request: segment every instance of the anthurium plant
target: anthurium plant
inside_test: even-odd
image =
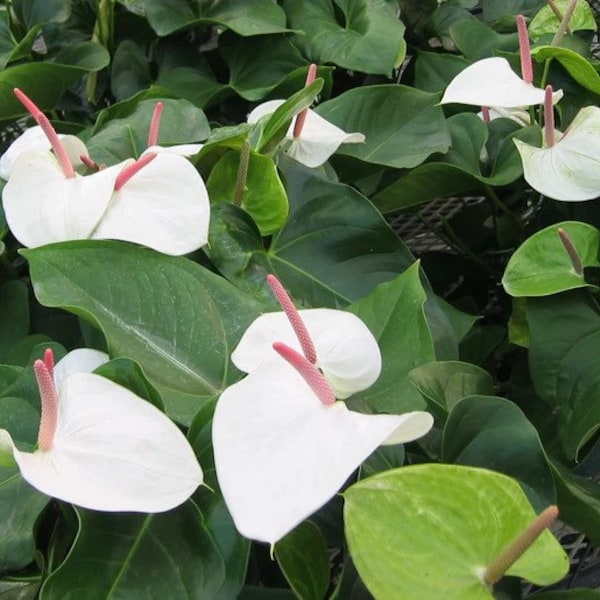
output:
[[[600,351],[600,79],[595,45],[597,5],[584,0],[197,0],[12,0],[0,5],[0,594],[6,600],[114,599],[307,600],[524,600],[589,600],[600,594],[572,575],[561,533],[567,527],[600,544],[600,381],[597,374]]]

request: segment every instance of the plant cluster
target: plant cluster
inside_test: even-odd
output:
[[[600,64],[592,56],[595,16],[586,0],[10,0],[0,6],[0,120],[4,144],[0,168],[0,595],[8,599],[139,598],[465,600],[524,598],[523,580],[544,588],[566,577],[570,561],[549,527],[558,519],[600,542],[600,383],[597,366],[600,345],[600,212]],[[415,256],[384,218],[393,213],[414,214],[440,196],[461,200],[462,211],[426,222],[447,248]],[[537,592],[540,600],[592,600],[600,593],[583,589]]]

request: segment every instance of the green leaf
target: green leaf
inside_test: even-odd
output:
[[[127,115],[122,113],[117,117],[110,113],[106,115],[100,114],[92,136],[87,142],[89,152],[96,162],[111,165],[132,157],[137,158],[147,148],[148,134],[153,112],[158,100],[162,101],[164,106],[161,119],[158,143],[165,146],[195,142],[205,139],[211,132],[204,112],[185,100],[178,100],[167,98],[141,100]]]
[[[556,59],[575,81],[588,90],[592,91],[596,94],[600,94],[600,76],[588,60],[576,52],[567,48],[552,46],[539,46],[531,50],[532,57],[536,62],[543,63],[550,59]]]
[[[269,157],[250,150],[249,161],[245,190],[241,207],[248,212],[255,222],[263,236],[270,235],[279,230],[285,223],[289,211],[287,195],[278,174],[275,162]],[[226,202],[234,202],[241,152],[234,150],[229,150],[214,166],[206,183],[211,203]]]
[[[0,580],[0,597],[3,600],[36,600],[38,597],[38,590],[41,582],[35,578],[33,582],[29,579],[22,581],[9,579],[7,580]]]
[[[29,261],[36,295],[42,304],[67,309],[98,325],[105,334],[112,357],[125,356],[137,361],[163,397],[167,413],[175,419],[188,424],[203,402],[218,394],[239,376],[228,359],[244,328],[258,315],[259,306],[220,277],[185,258],[165,256],[144,248],[116,242],[83,241],[50,245],[23,252]]]
[[[148,59],[142,47],[134,41],[125,39],[121,42],[116,50],[112,61],[111,70],[111,91],[117,100],[127,99],[136,93],[149,87],[152,82],[152,78]]]
[[[528,29],[529,35],[532,40],[536,41],[542,36],[546,34],[555,34],[560,24],[559,20],[548,5],[541,8],[529,24]],[[579,30],[589,30],[596,31],[597,27],[593,11],[586,0],[578,0],[569,22],[569,29],[573,32]],[[571,0],[554,0],[556,6],[563,15],[564,15]]]
[[[452,409],[444,428],[442,444],[442,461],[447,462],[490,469],[512,477],[518,481],[529,500],[538,512],[557,502],[553,476],[549,466],[537,431],[517,406],[505,398],[478,395],[464,398]]]
[[[487,371],[473,364],[456,361],[437,361],[421,365],[415,368],[408,374],[408,378],[418,390],[431,404],[436,413],[445,419],[448,412],[463,398],[474,395],[493,395],[495,386],[493,379]]]
[[[415,67],[415,87],[427,92],[434,93],[443,91],[448,85],[453,78],[471,64],[468,60],[461,56],[450,54],[418,51]]]
[[[507,265],[502,279],[502,283],[507,293],[514,297],[545,296],[577,288],[588,287],[583,274],[578,274],[574,268],[570,257],[558,233],[559,228],[564,230],[570,239],[581,261],[583,267],[595,267],[600,266],[598,257],[600,249],[600,231],[587,223],[576,221],[567,221],[552,225],[530,236],[513,254]]]
[[[391,76],[392,70],[403,61],[406,51],[406,46],[403,38],[405,29],[403,23],[396,17],[394,5],[383,0],[311,0],[311,2],[300,2],[296,0],[285,0],[284,5],[291,28],[302,30],[305,35],[296,35],[294,41],[311,60],[319,64],[332,63],[349,70]],[[342,22],[337,22],[336,11],[341,15]]]
[[[228,28],[243,36],[251,36],[286,32],[286,17],[282,9],[272,0],[255,0],[250,4],[236,2],[236,0],[221,0],[217,2],[192,2],[188,0],[145,0],[145,6],[146,16],[150,25],[159,36],[168,35],[178,30],[196,28],[203,25],[215,25]]]
[[[70,58],[78,61],[74,64],[60,64],[48,61],[11,66],[0,72],[0,121],[12,120],[26,114],[26,110],[16,98],[13,92],[13,88],[21,88],[43,110],[53,110],[63,93],[74,83],[80,80],[82,76],[91,71],[97,71],[105,67],[109,62],[109,53],[99,45],[89,42],[74,48]],[[94,52],[89,51],[93,46]]]
[[[325,597],[330,581],[330,575],[329,560],[326,542],[319,528],[310,521],[304,521],[276,544],[274,553],[276,559],[290,586],[300,600],[321,600]]]
[[[450,26],[449,32],[453,40],[457,47],[465,57],[473,61],[492,56],[495,51],[502,50],[507,52],[518,51],[518,36],[516,33],[506,34],[497,33],[496,31],[478,19],[474,18],[458,20]]]
[[[518,484],[504,475],[476,468],[451,465],[426,464],[412,466],[385,472],[357,483],[344,492],[346,533],[350,552],[361,577],[376,598],[418,598],[422,600],[493,600],[492,592],[481,580],[481,570],[503,551],[535,518],[535,514]],[[523,577],[539,585],[547,585],[561,579],[568,571],[570,561],[550,531],[545,531],[509,570],[507,574]]]
[[[15,39],[10,28],[8,14],[6,10],[0,9],[0,69],[4,69],[8,63],[28,58],[34,44],[42,27],[41,24],[36,25],[30,29],[24,37],[18,42]]]
[[[217,598],[220,590],[226,583],[226,571],[223,558],[202,513],[192,501],[188,501],[179,507],[166,513],[156,514],[116,514],[77,510],[81,528],[66,561],[46,579],[39,597],[43,600],[48,600],[81,597],[107,598],[112,597],[141,598]]]
[[[600,592],[589,589],[581,589],[574,589],[541,593],[536,594],[537,599],[542,600],[600,600]]]
[[[546,4],[546,0],[483,0],[483,17],[486,22],[502,20],[502,17],[509,16],[513,17],[511,20],[514,24],[514,16],[521,14],[527,17],[531,17],[536,13]]]
[[[439,94],[432,94],[400,85],[377,85],[355,88],[342,94],[337,97],[318,106],[315,111],[326,119],[347,132],[361,132],[367,137],[363,144],[347,144],[340,147],[338,153],[354,157],[367,162],[398,168],[412,168],[422,163],[427,157],[436,152],[445,153],[450,148],[451,139],[441,106],[437,106]]]
[[[18,19],[28,30],[37,25],[52,22],[63,22],[67,20],[71,13],[71,0],[12,0],[11,7],[15,12]]]
[[[549,404],[558,421],[558,433],[564,452],[569,459],[576,459],[581,448],[600,426],[600,406],[597,401],[600,394],[600,376],[597,366],[597,357],[600,353],[600,315],[594,301],[582,290],[575,290],[557,295],[539,298],[528,298],[526,308],[530,334],[529,361],[532,381],[539,396]]]
[[[409,379],[408,374],[414,367],[431,361],[435,358],[432,338],[425,315],[424,306],[426,295],[420,280],[420,264],[416,262],[400,275],[388,282],[379,285],[375,290],[358,302],[350,306],[349,310],[358,316],[369,328],[377,340],[382,354],[382,371],[376,382],[369,388],[353,397],[353,402],[358,402],[372,410],[399,414],[415,410],[422,410],[425,406],[424,401]]]
[[[378,447],[360,466],[360,479],[364,479],[378,473],[403,466],[405,461],[405,453],[403,444],[395,444],[393,445],[387,445]]]
[[[26,284],[18,280],[12,280],[5,283],[0,286],[0,361],[3,361],[8,352],[24,337],[29,333],[29,317],[28,290]]]

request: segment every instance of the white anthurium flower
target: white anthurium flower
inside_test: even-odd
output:
[[[294,128],[292,124],[286,134],[286,143],[285,152],[294,159],[311,168],[318,167],[327,161],[337,150],[342,143],[361,143],[365,141],[365,136],[361,133],[348,133],[329,122],[311,109],[307,109],[306,119],[299,135],[294,136]],[[271,100],[259,105],[248,114],[248,123],[256,123],[263,117],[272,113],[283,104],[285,100]]]
[[[196,155],[202,149],[204,145],[200,143],[195,144],[191,143],[189,144],[181,144],[170,146],[165,146],[153,145],[148,147],[143,154],[148,154],[169,153],[187,157],[191,157]]]
[[[26,247],[36,247],[55,242],[89,238],[108,208],[115,183],[123,165],[117,165],[83,177],[75,173],[71,177],[66,177],[55,156],[50,151],[30,150],[20,154],[14,162],[11,175],[2,193],[2,200],[7,222],[13,235]]]
[[[121,185],[117,183],[105,213],[90,237],[94,239],[119,239],[144,245],[166,254],[181,255],[194,251],[207,243],[210,217],[210,205],[207,191],[201,176],[187,159],[175,153],[164,152],[157,154],[145,154],[137,163],[146,163]]]
[[[446,89],[440,104],[457,103],[478,106],[509,108],[516,108],[544,104],[544,90],[524,81],[514,72],[505,58],[499,57],[492,57],[477,61],[460,72],[450,83]],[[554,92],[553,103],[559,102],[563,94],[562,89]]]
[[[553,129],[553,121],[550,125],[547,118],[545,125],[546,136],[544,146],[540,148],[532,146],[516,139],[513,140],[521,156],[525,179],[533,189],[550,198],[563,201],[584,201],[600,196],[600,107],[588,106],[580,110],[565,132],[561,134]],[[548,143],[549,128],[552,128],[555,141]]]
[[[42,401],[42,414],[37,449],[33,452],[25,452],[18,449],[7,431],[0,429],[0,451],[11,451],[23,477],[28,483],[46,495],[86,508],[104,511],[160,512],[170,510],[185,501],[202,482],[202,471],[186,438],[172,421],[158,409],[121,386],[98,375],[80,372],[68,375],[56,384],[53,377],[52,354],[47,352],[43,360],[35,361],[34,367]],[[75,360],[90,363],[90,357],[80,356]]]
[[[30,150],[44,150],[49,151],[51,148],[51,144],[43,130],[40,126],[36,126],[27,129],[13,142],[0,158],[0,177],[8,181],[10,176],[14,162],[23,152]],[[81,158],[82,155],[87,155],[87,149],[84,143],[75,136],[58,134],[59,138],[66,149],[72,165],[76,168],[83,165]]]
[[[246,537],[273,544],[327,502],[368,456],[380,445],[412,441],[427,433],[433,424],[431,415],[424,412],[413,412],[402,415],[366,415],[349,410],[345,403],[335,399],[365,389],[377,379],[381,366],[380,352],[374,337],[357,317],[335,310],[296,311],[290,298],[273,275],[267,278],[285,313],[260,316],[251,326],[232,355],[235,365],[250,372],[246,378],[226,389],[218,400],[213,420],[213,444],[218,482],[237,529]],[[276,330],[281,325],[281,336]],[[283,319],[289,319],[288,328]]]
[[[521,108],[511,108],[509,109],[501,107],[492,106],[487,108],[487,113],[484,108],[482,111],[478,112],[478,116],[483,120],[487,122],[500,118],[506,118],[511,120],[523,127],[527,126],[531,124],[531,118],[529,112]]]

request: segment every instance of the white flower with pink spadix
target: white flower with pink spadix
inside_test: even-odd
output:
[[[19,451],[7,430],[0,430],[0,455],[11,453],[24,479],[35,488],[47,495],[86,508],[103,511],[163,512],[172,509],[185,501],[202,482],[202,472],[193,451],[185,437],[173,422],[158,409],[118,384],[93,373],[77,372],[77,360],[90,360],[90,355],[73,360],[67,370],[71,373],[62,379],[54,369],[52,352],[47,349],[43,360],[34,361],[34,369],[40,393],[42,410],[37,449],[33,452]]]
[[[529,41],[525,19],[522,15],[518,15],[517,20],[521,61],[522,78],[515,73],[506,59],[501,57],[486,58],[475,62],[459,73],[450,83],[446,89],[440,104],[457,103],[485,107],[515,108],[544,104],[544,89],[533,87],[533,72]],[[553,96],[553,103],[558,102],[563,94],[562,90],[557,90]]]
[[[248,538],[274,544],[333,497],[352,473],[379,445],[409,442],[426,434],[434,422],[427,412],[413,412],[400,415],[369,415],[352,411],[340,400],[373,384],[379,375],[382,360],[376,341],[364,323],[356,316],[339,310],[319,309],[297,311],[288,295],[273,275],[267,279],[285,312],[264,314],[249,327],[232,356],[233,364],[249,373],[244,379],[226,389],[218,400],[213,421],[213,443],[218,481],[226,503],[238,530]]]
[[[564,133],[554,130],[554,114],[552,104],[552,88],[548,86],[546,92],[546,101],[544,107],[544,142],[541,148],[530,145],[520,140],[512,139],[516,145],[522,160],[525,180],[533,189],[550,198],[563,201],[584,201],[600,196],[600,107],[588,106],[580,110]]]
[[[203,180],[187,159],[174,153],[147,153],[137,160],[129,159],[117,165],[101,169],[86,155],[81,159],[97,171],[84,177],[75,172],[67,151],[46,117],[21,90],[15,90],[15,94],[28,109],[47,135],[53,150],[25,150],[15,158],[9,180],[3,191],[2,198],[7,222],[14,236],[26,247],[36,247],[50,243],[78,239],[117,239],[141,244],[167,254],[177,255],[189,253],[207,243],[210,212],[208,196]]]
[[[361,143],[365,141],[365,136],[361,133],[348,133],[329,122],[314,111],[307,108],[298,114],[294,122],[290,125],[284,141],[283,148],[286,153],[299,162],[309,167],[314,168],[324,164],[337,150],[342,143]],[[271,100],[257,106],[248,115],[248,123],[254,124],[262,118],[275,112],[285,101],[281,100]],[[310,85],[316,78],[317,68],[316,64],[311,64],[308,71],[306,86]]]

